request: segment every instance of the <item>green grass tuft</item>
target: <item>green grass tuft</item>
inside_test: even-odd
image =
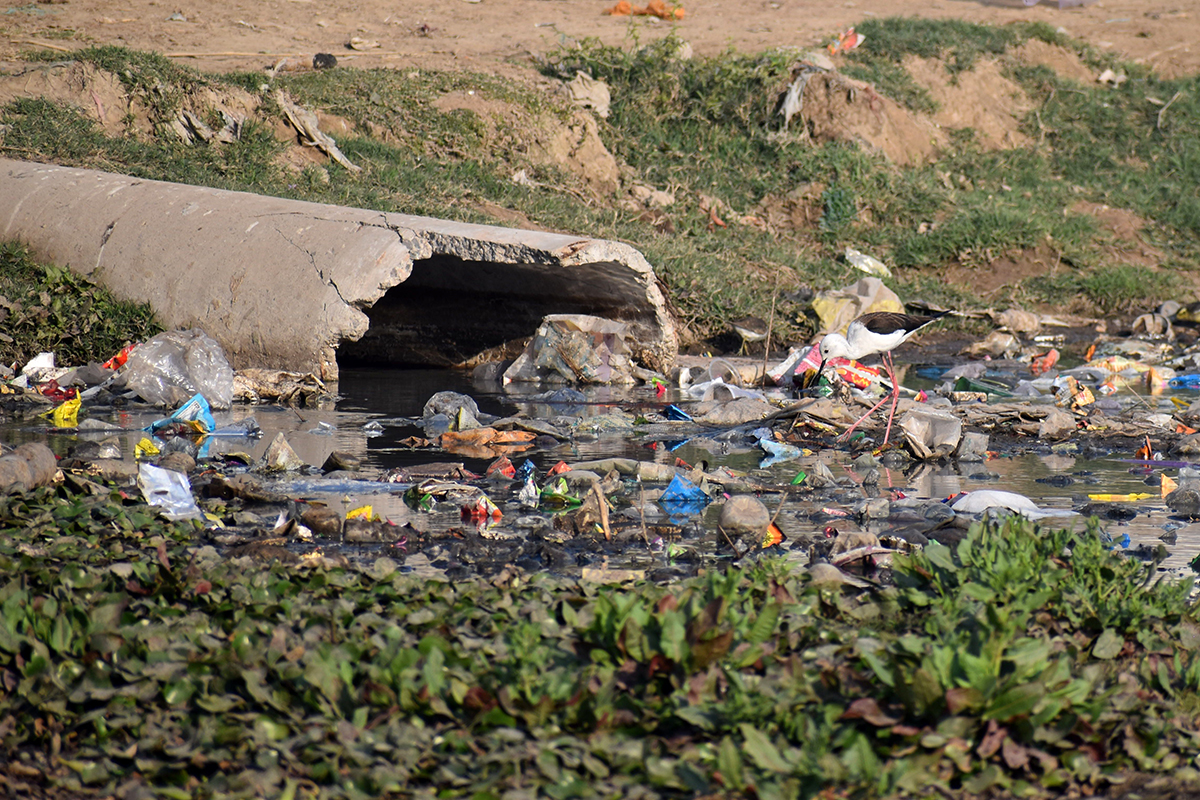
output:
[[[128,343],[141,341],[161,331],[148,306],[116,300],[105,290],[80,277],[66,268],[35,261],[27,248],[13,242],[0,243],[0,326],[5,334],[0,339],[0,363],[20,366],[42,351],[55,352],[58,363],[68,365],[108,360]]]

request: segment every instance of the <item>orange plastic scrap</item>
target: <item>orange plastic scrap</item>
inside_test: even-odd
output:
[[[500,431],[493,428],[477,428],[463,431],[447,431],[439,437],[439,444],[442,449],[464,457],[483,459],[495,459],[504,454],[523,451],[532,447],[532,440],[536,438],[535,434],[525,431]]]
[[[764,534],[764,537],[761,543],[761,549],[764,549],[781,544],[788,537],[778,528],[774,522],[771,522]]]
[[[685,14],[684,9],[680,6],[673,5],[669,6],[662,0],[649,0],[644,10],[644,14],[650,16],[655,16],[667,20],[675,20],[682,19]]]
[[[1049,351],[1041,355],[1033,357],[1030,368],[1033,376],[1039,376],[1047,372],[1055,366],[1058,360],[1060,355],[1057,349],[1051,348]]]
[[[498,430],[495,437],[492,442],[498,444],[521,444],[531,442],[536,438],[536,434],[528,431],[518,430]]]
[[[865,36],[857,34],[854,27],[851,27],[844,32],[838,35],[838,41],[827,46],[831,55],[833,55],[855,49],[865,41]]]
[[[1152,367],[1150,367],[1145,374],[1146,385],[1149,392],[1154,395],[1162,394],[1167,385],[1167,381],[1163,378],[1157,370]]]
[[[445,431],[439,438],[439,444],[443,448],[472,445],[476,446],[489,444],[493,441],[496,430],[491,428],[475,428],[461,431]]]
[[[1096,344],[1094,343],[1089,346],[1084,356],[1084,362],[1091,362],[1096,350]]]
[[[1173,491],[1177,488],[1177,482],[1163,473],[1160,489],[1162,499],[1164,499]]]
[[[605,14],[615,16],[652,16],[667,20],[680,20],[686,15],[682,7],[668,4],[662,0],[650,0],[645,7],[636,7],[626,0],[620,0],[615,5],[605,10]]]
[[[476,428],[463,431],[447,431],[440,436],[440,445],[444,448],[467,445],[515,444],[533,441],[537,436],[531,432],[515,430],[502,431],[491,428]]]
[[[1196,433],[1197,429],[1188,426],[1182,423],[1177,423],[1176,433],[1180,434],[1189,435]]]
[[[830,359],[830,363],[834,368],[837,375],[845,382],[859,389],[866,389],[880,380],[880,373],[878,369],[868,367],[857,361],[840,358]]]

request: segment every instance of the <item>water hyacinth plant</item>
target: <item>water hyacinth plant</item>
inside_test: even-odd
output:
[[[363,570],[320,558],[293,565],[222,556],[194,525],[166,523],[120,493],[74,479],[57,488],[0,499],[0,731],[11,764],[0,779],[14,793],[107,795],[135,791],[170,797],[422,795],[500,797],[513,790],[556,797],[738,795],[808,798],[829,790],[865,797],[993,790],[1032,797],[1073,787],[1091,792],[1140,774],[1165,776],[1181,787],[1196,778],[1200,627],[1184,583],[1154,580],[1155,566],[1117,555],[1096,526],[1076,533],[1017,521],[975,527],[954,549],[935,544],[895,564],[894,583],[863,591],[814,583],[791,562],[775,558],[674,584],[598,585],[544,574],[446,583],[403,574],[385,557]]]

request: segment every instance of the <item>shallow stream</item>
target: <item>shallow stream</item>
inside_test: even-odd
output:
[[[494,384],[473,387],[469,373],[446,371],[343,370],[337,397],[326,409],[236,405],[232,410],[216,413],[218,430],[252,416],[264,432],[260,438],[211,437],[207,452],[241,452],[257,460],[279,431],[305,463],[319,467],[333,450],[360,456],[365,470],[378,471],[439,461],[462,461],[468,469],[482,476],[490,459],[463,458],[434,449],[413,449],[402,441],[424,433],[416,422],[427,399],[437,391],[459,391],[475,398],[483,412],[499,416],[521,415],[544,418],[601,416],[615,405],[627,411],[660,410],[666,402],[680,402],[679,396],[656,397],[649,389],[594,388],[587,391],[587,403],[551,407],[523,398],[543,387],[507,393]],[[1160,569],[1186,572],[1188,562],[1200,552],[1200,525],[1174,518],[1146,477],[1154,472],[1175,475],[1178,469],[1147,471],[1128,461],[1133,453],[1087,458],[1072,452],[1070,443],[1053,447],[1032,441],[1020,452],[999,453],[988,461],[913,465],[904,471],[880,467],[879,492],[899,491],[910,497],[942,499],[966,490],[997,489],[1024,494],[1046,509],[1081,508],[1089,494],[1150,493],[1150,497],[1126,503],[1137,515],[1126,521],[1104,521],[1104,528],[1117,544],[1144,557],[1162,543],[1170,553]],[[839,480],[847,476],[857,479],[846,448],[827,448],[800,459],[760,468],[766,454],[756,448],[697,438],[650,447],[638,430],[630,432],[594,435],[512,456],[516,465],[530,457],[540,474],[562,459],[569,463],[616,456],[674,464],[676,459],[744,472],[764,484],[787,485],[800,470],[810,470],[818,459],[824,460]],[[291,496],[314,499],[347,511],[369,503],[380,517],[431,534],[465,526],[457,507],[439,507],[432,513],[412,510],[402,499],[408,484],[325,480],[315,471],[310,477],[274,479],[270,486]],[[806,561],[808,547],[829,523],[809,521],[813,512],[837,503],[795,493],[762,495],[770,510],[786,504],[776,521],[787,537],[780,549]],[[668,565],[673,549],[636,540],[615,557],[612,550],[595,558],[581,556],[555,568],[569,571],[586,566],[651,569]],[[716,505],[685,520],[669,518],[656,507],[648,520],[657,524],[683,521],[687,548],[701,560],[729,551],[720,546],[716,529]],[[519,483],[492,482],[484,488],[505,515],[486,535],[518,538],[539,512],[524,511],[515,503]],[[49,430],[41,419],[0,427],[1,442],[46,441],[59,456],[68,454],[85,434]],[[100,418],[125,429],[118,436],[125,459],[132,460],[144,427],[165,414],[156,409],[140,407],[103,414]],[[412,551],[405,568],[433,573],[444,571],[446,560]],[[340,551],[352,558],[371,558],[380,545],[341,545]],[[839,530],[858,529],[852,518],[836,521]],[[1045,524],[1082,526],[1082,521],[1053,519]],[[856,490],[843,507],[862,497]],[[1169,406],[1168,398],[1149,401]]]

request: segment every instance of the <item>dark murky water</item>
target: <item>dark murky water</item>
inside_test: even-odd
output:
[[[252,416],[264,430],[261,439],[216,436],[208,440],[209,452],[242,452],[257,459],[279,431],[304,461],[318,467],[335,449],[361,456],[369,469],[386,469],[438,461],[464,461],[468,469],[482,474],[489,461],[464,459],[435,450],[412,450],[401,441],[424,432],[415,422],[430,394],[449,389],[474,396],[483,412],[503,417],[519,413],[537,417],[602,415],[615,405],[628,410],[663,406],[648,389],[623,390],[604,387],[588,390],[588,402],[567,407],[538,405],[527,397],[541,387],[506,393],[496,385],[473,387],[469,374],[443,371],[389,371],[345,370],[338,388],[338,400],[327,408],[295,410],[273,406],[239,406],[216,414],[218,429]],[[1068,509],[1087,503],[1087,494],[1151,493],[1151,497],[1129,503],[1138,515],[1127,522],[1105,522],[1105,529],[1122,545],[1133,549],[1158,546],[1166,530],[1177,528],[1164,569],[1181,570],[1200,550],[1200,525],[1173,520],[1155,488],[1119,453],[1110,458],[1084,459],[1065,451],[995,458],[986,462],[915,466],[905,471],[880,469],[880,489],[897,489],[910,496],[941,499],[965,490],[1000,489],[1026,495],[1045,508]],[[672,449],[650,449],[634,435],[600,435],[527,453],[541,472],[561,460],[569,462],[614,456],[673,463],[677,458],[746,472],[765,483],[786,484],[801,470],[810,471],[818,458],[824,459],[839,479],[853,472],[847,451],[828,450],[764,469],[759,466],[766,455],[756,448],[714,446],[711,441],[685,440]],[[291,495],[314,498],[347,510],[369,503],[382,517],[426,531],[462,526],[456,507],[429,513],[412,511],[401,499],[405,485],[358,482],[331,484],[315,477],[277,482],[277,487]],[[60,456],[69,453],[81,437],[74,433],[50,433],[40,419],[0,427],[0,440],[9,445],[31,440],[47,441]],[[792,498],[777,520],[802,558],[801,545],[820,531],[808,518],[815,502]],[[164,414],[156,409],[117,411],[101,417],[126,429],[118,436],[126,459],[131,459],[144,427]],[[496,534],[519,532],[519,522],[531,515],[516,505],[516,483],[510,488],[488,486],[488,492],[505,513]],[[716,554],[715,506],[698,517],[708,534],[695,548]],[[666,558],[639,545],[615,566],[646,566]],[[1073,479],[1067,486],[1038,481],[1065,474]],[[773,511],[782,496],[767,496],[763,499]],[[375,421],[382,429],[370,434],[363,427]],[[421,558],[410,558],[410,565],[422,570]],[[1083,524],[1052,519],[1049,524]]]

